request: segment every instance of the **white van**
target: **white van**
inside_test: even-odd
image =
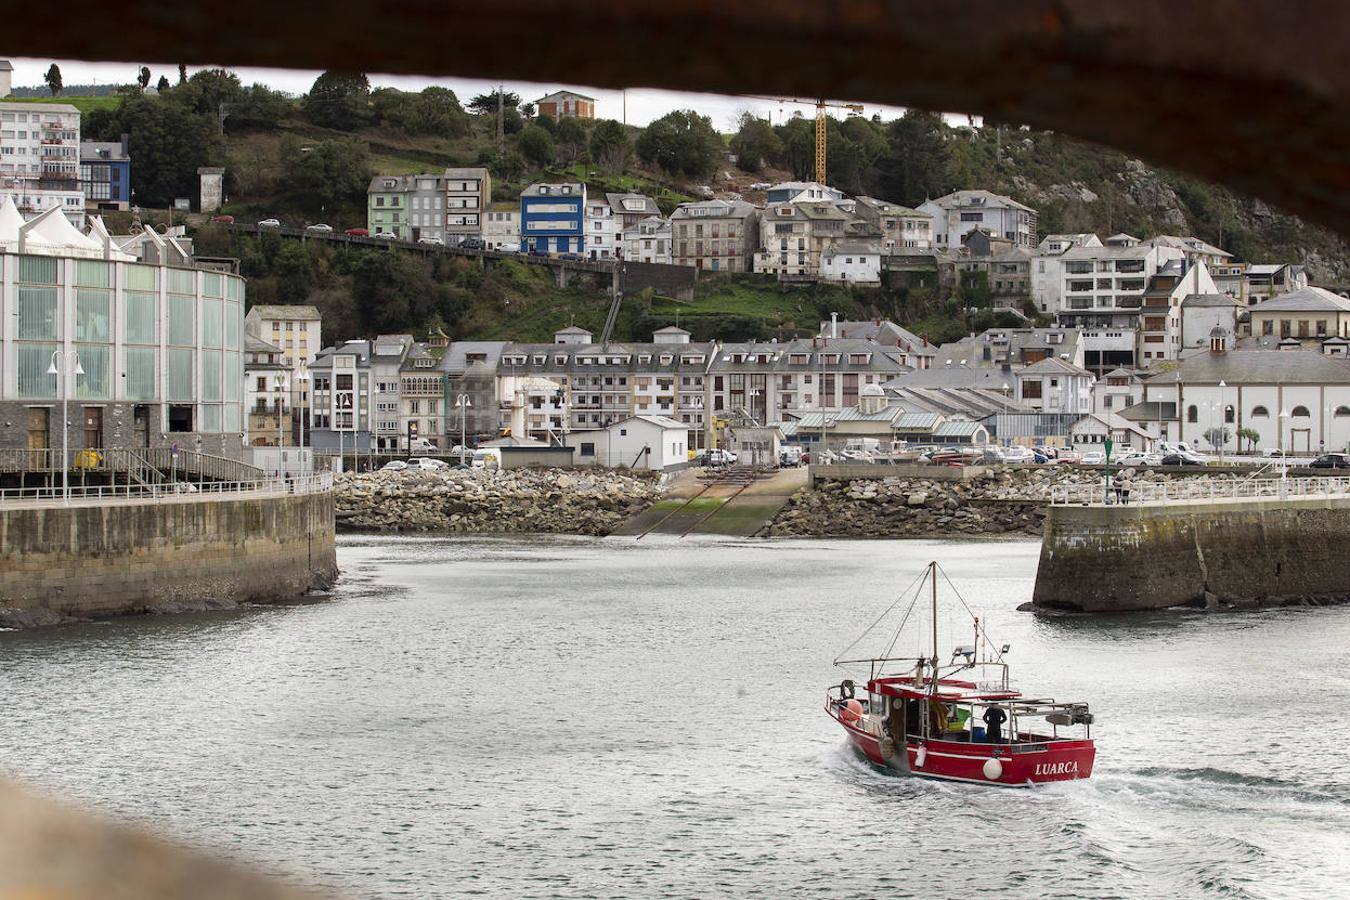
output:
[[[428,438],[422,437],[409,439],[408,453],[416,453],[420,452],[424,453],[435,452],[439,449]]]

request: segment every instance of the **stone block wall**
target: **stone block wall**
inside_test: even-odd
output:
[[[1051,507],[1047,515],[1032,607],[1047,610],[1103,612],[1155,609],[1181,605],[1233,607],[1350,601],[1350,557],[1343,551],[1343,536],[1350,527],[1350,498],[1301,498],[1287,500],[1191,501],[1165,506]]]
[[[0,506],[0,613],[39,612],[50,616],[10,615],[13,619],[34,621],[289,600],[332,584],[336,576],[333,493],[300,495],[280,494],[215,499],[193,498],[82,505]]]

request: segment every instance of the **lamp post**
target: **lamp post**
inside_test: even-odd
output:
[[[464,461],[466,450],[466,430],[467,410],[472,407],[471,400],[467,394],[458,394],[454,405],[459,409],[459,414],[461,422],[460,464],[464,466]]]
[[[1286,486],[1288,467],[1288,454],[1292,448],[1291,446],[1290,450],[1283,449],[1284,423],[1290,417],[1287,409],[1282,408],[1278,414],[1280,432],[1276,439],[1281,446],[1281,495],[1283,498]]]
[[[78,351],[72,350],[53,350],[46,374],[51,375],[59,375],[62,401],[62,467],[63,503],[69,504],[68,423],[69,380],[71,375],[79,376],[85,374],[79,360]]]
[[[1009,383],[1005,381],[1002,385],[1004,422],[1001,425],[1006,426],[1007,422],[1010,392],[1010,387]],[[1000,434],[1000,442],[1005,446],[1010,446],[1010,437]]]
[[[1227,408],[1224,403],[1224,393],[1226,386],[1226,382],[1221,379],[1218,384],[1219,392],[1219,402],[1220,414],[1219,419],[1220,439],[1219,450],[1220,464],[1222,465],[1224,461],[1224,453],[1227,437],[1226,433],[1227,415]]]
[[[311,468],[305,464],[304,455],[307,405],[306,401],[307,385],[310,380],[310,376],[306,368],[302,368],[300,372],[296,377],[300,384],[300,401],[299,440],[300,460],[303,472],[308,472]]]

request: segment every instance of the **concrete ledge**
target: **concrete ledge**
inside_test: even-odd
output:
[[[936,481],[969,481],[984,477],[988,470],[981,466],[959,467],[939,465],[853,463],[849,464],[813,464],[808,467],[808,478],[811,485],[823,480],[844,480],[898,478],[915,478]]]
[[[1236,606],[1284,605],[1300,602],[1337,602],[1350,599],[1350,556],[1343,551],[1343,537],[1350,528],[1350,497],[1197,501],[1162,506],[1054,507],[1048,509],[1033,601],[1033,608],[1085,612],[1110,612],[1164,608],[1181,605]]]

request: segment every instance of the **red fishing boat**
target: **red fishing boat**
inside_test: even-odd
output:
[[[962,599],[961,604],[972,623],[974,644],[955,647],[948,663],[940,662],[938,627],[938,577],[941,570],[935,562],[927,567],[887,650],[881,657],[835,660],[841,668],[869,666],[869,675],[861,689],[850,678],[827,690],[826,712],[844,728],[851,742],[872,762],[907,775],[1015,787],[1090,778],[1096,754],[1090,731],[1094,719],[1086,703],[1025,697],[1010,685],[1006,644],[997,649]],[[908,626],[923,617],[913,615],[926,588],[930,588],[931,640],[921,656],[903,657],[890,656]],[[844,654],[886,619],[909,595],[908,589]]]

